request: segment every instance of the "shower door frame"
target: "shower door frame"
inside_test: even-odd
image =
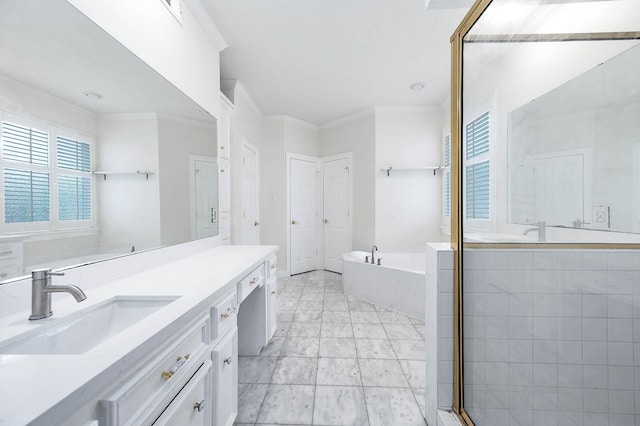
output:
[[[451,223],[451,237],[450,241],[454,257],[454,283],[453,296],[454,306],[453,401],[453,412],[463,424],[470,425],[474,424],[464,407],[463,392],[464,385],[463,376],[463,365],[462,302],[463,252],[464,248],[551,249],[605,249],[612,250],[631,249],[640,250],[640,244],[574,243],[463,243],[463,224],[463,158],[462,154],[463,116],[463,42],[465,37],[487,8],[492,4],[493,0],[476,0],[450,39],[451,47]],[[541,34],[527,34],[474,36],[466,41],[481,43],[576,41],[619,40],[640,39],[640,32],[609,32],[605,33]]]

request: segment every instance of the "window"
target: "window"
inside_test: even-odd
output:
[[[41,231],[83,227],[87,228],[95,225],[92,216],[94,200],[91,167],[91,145],[87,142],[59,135],[54,127],[46,131],[36,128],[2,121],[2,182],[4,194],[3,206],[5,227],[18,231]],[[50,144],[51,139],[56,141],[55,145]]]
[[[443,181],[444,205],[444,218],[451,218],[451,173],[450,169],[451,155],[451,139],[450,135],[447,135],[444,140],[444,177]]]
[[[466,216],[467,219],[481,219],[486,220],[490,219],[490,163],[489,159],[490,139],[489,131],[490,127],[489,112],[486,112],[468,124],[465,130],[465,156],[466,160],[465,164]]]

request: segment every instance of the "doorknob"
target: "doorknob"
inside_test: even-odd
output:
[[[292,220],[291,223],[293,225],[299,224],[300,223],[294,220]]]
[[[326,224],[330,223],[329,222],[327,219],[323,219],[323,223]]]
[[[260,223],[256,221],[254,222],[254,226],[256,226],[256,227],[260,225]]]

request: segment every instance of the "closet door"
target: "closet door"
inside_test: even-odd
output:
[[[317,269],[318,265],[319,251],[317,247],[316,234],[319,219],[318,214],[318,194],[317,190],[319,182],[316,158],[304,158],[300,157],[291,157],[288,162],[289,188],[289,223],[290,249],[290,275],[297,274]]]
[[[242,244],[247,245],[255,245],[259,244],[259,206],[258,179],[259,175],[258,160],[259,153],[257,148],[246,141],[243,145],[242,174],[243,178],[242,192],[243,207],[242,226]]]
[[[342,254],[351,251],[350,220],[350,169],[351,161],[350,157],[323,159],[323,231],[324,249],[323,262],[325,270],[342,273]]]

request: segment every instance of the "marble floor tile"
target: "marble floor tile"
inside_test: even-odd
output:
[[[274,337],[285,337],[288,333],[291,322],[279,321],[278,320],[276,330],[274,333]]]
[[[387,339],[387,335],[382,325],[380,324],[353,324],[353,331],[355,339],[362,338],[383,339]]]
[[[392,425],[413,426],[425,426],[425,422],[413,394],[410,389],[365,387],[364,391],[369,420],[371,426],[388,426]]]
[[[320,338],[319,357],[336,358],[356,358],[357,356],[354,338]]]
[[[349,309],[348,305],[346,301],[328,301],[325,295],[325,299],[324,306],[325,311],[348,311]]]
[[[279,385],[271,384],[268,389],[262,407],[258,416],[257,423],[282,423],[308,425],[312,423],[314,396],[314,386],[294,385]]]
[[[318,385],[336,385],[361,386],[360,370],[357,359],[337,358],[318,358],[318,371],[316,383]]]
[[[409,386],[414,389],[425,389],[426,366],[424,361],[408,360],[399,360],[400,364],[409,383]]]
[[[303,292],[300,298],[300,301],[306,301],[304,300],[313,301],[323,301],[324,299],[324,291],[320,292],[314,292]]]
[[[359,359],[363,386],[394,387],[409,387],[403,371],[398,361],[397,360]]]
[[[374,359],[395,359],[397,358],[391,344],[388,339],[355,339],[358,358],[363,359],[363,358]]]
[[[279,299],[277,302],[277,309],[280,310],[291,311],[295,311],[298,306],[299,303],[297,299]]]
[[[269,385],[267,384],[239,384],[238,391],[238,414],[236,422],[252,424],[256,422],[260,410]]]
[[[323,311],[322,320],[323,323],[351,323],[351,317],[349,311],[328,311]]]
[[[375,312],[376,310],[373,304],[367,302],[361,301],[350,301],[349,303],[349,307],[351,311],[370,311]]]
[[[349,425],[358,426],[367,425],[368,421],[363,389],[359,387],[335,386],[316,386],[313,420],[314,424],[325,425]]]
[[[409,318],[412,324],[417,325],[425,325],[425,321],[421,319],[410,317]]]
[[[347,302],[347,296],[341,293],[339,294],[325,294],[325,302],[331,303],[336,302]]]
[[[382,324],[390,340],[391,339],[409,339],[422,340],[422,336],[418,333],[416,329],[413,325],[401,324]]]
[[[297,309],[299,311],[304,311],[315,310],[322,311],[323,309],[323,303],[322,301],[314,300],[300,300],[302,301],[298,302]]]
[[[378,315],[382,323],[397,324],[412,324],[409,318],[405,315],[396,312],[388,311],[378,311]]]
[[[320,337],[321,326],[321,322],[297,322],[293,321],[291,325],[289,330],[288,337]]]
[[[291,322],[293,319],[295,312],[296,311],[286,311],[284,310],[278,309],[277,314],[277,322]]]
[[[413,393],[417,403],[424,418],[425,416],[426,419],[426,407],[425,409],[426,403],[426,390],[423,386],[422,388],[412,388]]]
[[[313,322],[321,322],[322,318],[323,311],[298,311],[294,314],[293,321],[296,322],[304,323]]]
[[[419,360],[424,361],[426,354],[426,349],[425,342],[421,340],[390,339],[391,344],[396,354],[398,359],[411,360]]]
[[[260,356],[265,357],[275,357],[279,356],[285,343],[286,337],[273,337],[263,349],[260,353]]]
[[[305,357],[318,357],[319,345],[319,338],[309,338],[291,337],[287,337],[282,351],[280,356]]]
[[[272,376],[271,383],[280,384],[305,385],[314,385],[316,380],[317,364],[317,358],[285,357],[280,357],[278,361]]]
[[[426,328],[424,324],[414,324],[414,326],[424,341],[425,338]]]
[[[334,295],[339,295],[343,294],[343,290],[341,286],[337,287],[339,286],[334,287],[332,286],[329,286],[325,287],[325,301],[327,297],[327,296]]]
[[[358,323],[371,324],[380,324],[380,319],[378,316],[377,312],[373,311],[351,311],[351,320],[354,324]]]
[[[274,357],[248,357],[240,356],[238,359],[238,379],[239,383],[263,383],[268,384],[270,381],[278,359]]]
[[[321,329],[321,338],[327,337],[344,338],[353,338],[354,334],[352,326],[350,322],[346,323],[339,323],[323,322]]]

